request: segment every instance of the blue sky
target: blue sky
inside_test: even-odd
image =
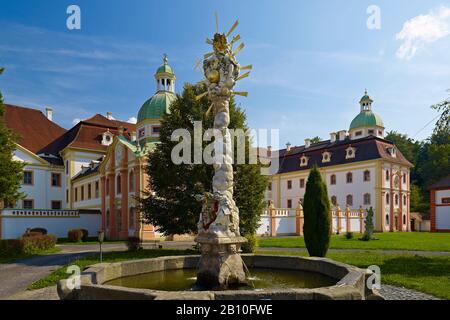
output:
[[[54,120],[69,129],[74,120],[112,111],[115,118],[125,120],[137,115],[140,105],[155,92],[153,75],[166,52],[177,75],[177,91],[181,91],[183,82],[197,82],[202,77],[193,67],[197,59],[210,50],[204,40],[215,31],[214,12],[219,12],[220,29],[225,32],[237,18],[240,23],[237,29],[247,47],[238,56],[242,65],[253,64],[254,68],[250,77],[239,82],[238,90],[250,92],[249,98],[237,98],[246,112],[249,125],[254,128],[280,128],[280,144],[290,141],[294,145],[302,145],[305,138],[318,135],[326,140],[330,132],[348,128],[352,119],[359,111],[358,102],[366,87],[374,100],[374,111],[382,116],[387,130],[395,130],[419,139],[428,138],[435,122],[421,129],[438,114],[429,106],[446,98],[450,87],[450,1],[416,0],[376,1],[350,0],[323,1],[275,0],[220,1],[216,0],[126,1],[0,0],[0,66],[6,67],[6,72],[0,78],[0,86],[6,102],[42,109],[47,105],[54,107]],[[66,9],[72,3],[81,7],[81,30],[67,30],[66,25]],[[381,16],[381,30],[368,29],[366,23],[369,15],[366,11],[369,5],[378,5]]]

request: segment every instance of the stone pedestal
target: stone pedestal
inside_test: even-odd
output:
[[[236,285],[247,283],[244,267],[244,263],[239,254],[242,243],[248,242],[244,237],[219,237],[210,233],[204,233],[196,237],[195,241],[201,245],[201,257],[199,263],[197,277],[197,285],[202,288],[213,289],[224,289]]]

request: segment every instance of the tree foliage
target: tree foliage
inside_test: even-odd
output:
[[[196,233],[198,220],[202,204],[195,199],[195,195],[208,191],[212,191],[212,179],[214,172],[213,167],[204,163],[199,164],[174,164],[171,159],[172,149],[179,141],[171,141],[171,136],[174,130],[182,128],[188,130],[194,138],[194,121],[202,121],[203,134],[206,129],[213,128],[213,116],[212,112],[205,116],[210,104],[206,97],[196,101],[195,96],[206,90],[202,87],[186,84],[183,91],[171,105],[171,112],[163,116],[160,131],[160,143],[148,156],[148,163],[147,171],[152,192],[147,192],[140,202],[140,207],[146,221],[159,227],[159,231],[167,235],[173,234]],[[245,236],[252,236],[258,227],[259,217],[264,206],[263,198],[267,183],[266,177],[260,175],[260,164],[239,164],[235,162],[234,166],[235,191],[234,195],[236,203],[239,209],[241,233]],[[231,98],[230,105],[230,128],[246,128],[244,113]],[[246,150],[248,151],[250,143],[248,136],[246,142]],[[191,145],[192,154],[194,142],[192,138]],[[203,142],[204,147],[212,142]],[[235,143],[235,161],[237,155]]]
[[[0,205],[10,206],[14,206],[17,201],[23,196],[19,189],[21,185],[23,164],[13,159],[13,153],[16,148],[15,142],[17,137],[6,125],[4,118],[6,110],[3,104],[3,97],[0,91]],[[0,67],[0,75],[3,73],[4,69]]]
[[[312,256],[324,257],[326,255],[329,245],[332,230],[330,204],[327,192],[327,188],[316,165],[311,170],[307,181],[303,207],[304,213],[304,225],[303,229],[304,233],[304,240],[309,254]]]
[[[437,110],[440,114],[440,116],[436,124],[435,132],[440,131],[444,131],[449,130],[450,126],[450,97],[443,101],[432,106],[433,109]],[[450,90],[447,91],[450,93]]]

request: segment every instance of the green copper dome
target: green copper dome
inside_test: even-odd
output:
[[[152,97],[144,103],[139,111],[138,116],[138,123],[146,119],[161,119],[165,113],[168,113],[170,105],[176,98],[175,94],[171,92],[165,91],[159,91]]]
[[[384,128],[384,125],[382,120],[380,116],[376,114],[369,110],[364,110],[366,111],[361,111],[352,121],[350,126],[350,130],[351,130],[364,127],[375,127],[375,126]]]

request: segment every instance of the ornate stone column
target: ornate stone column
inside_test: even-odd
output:
[[[205,77],[203,81],[206,85],[207,91],[197,97],[199,99],[207,95],[214,113],[214,134],[215,138],[214,149],[214,174],[212,182],[213,190],[197,196],[198,200],[203,202],[202,210],[198,224],[198,235],[195,240],[201,245],[201,255],[197,277],[197,285],[208,288],[225,288],[229,285],[246,283],[246,277],[242,260],[239,254],[241,245],[246,239],[241,237],[239,227],[239,210],[233,198],[234,185],[233,172],[233,154],[231,137],[228,127],[230,121],[229,102],[232,95],[237,93],[233,91],[236,81],[246,76],[239,76],[240,66],[235,59],[235,55],[240,49],[232,53],[232,44],[228,43],[227,37],[236,26],[237,22],[226,35],[217,32],[212,40],[208,39],[207,43],[212,45],[214,51],[206,55],[203,64],[203,70]]]

